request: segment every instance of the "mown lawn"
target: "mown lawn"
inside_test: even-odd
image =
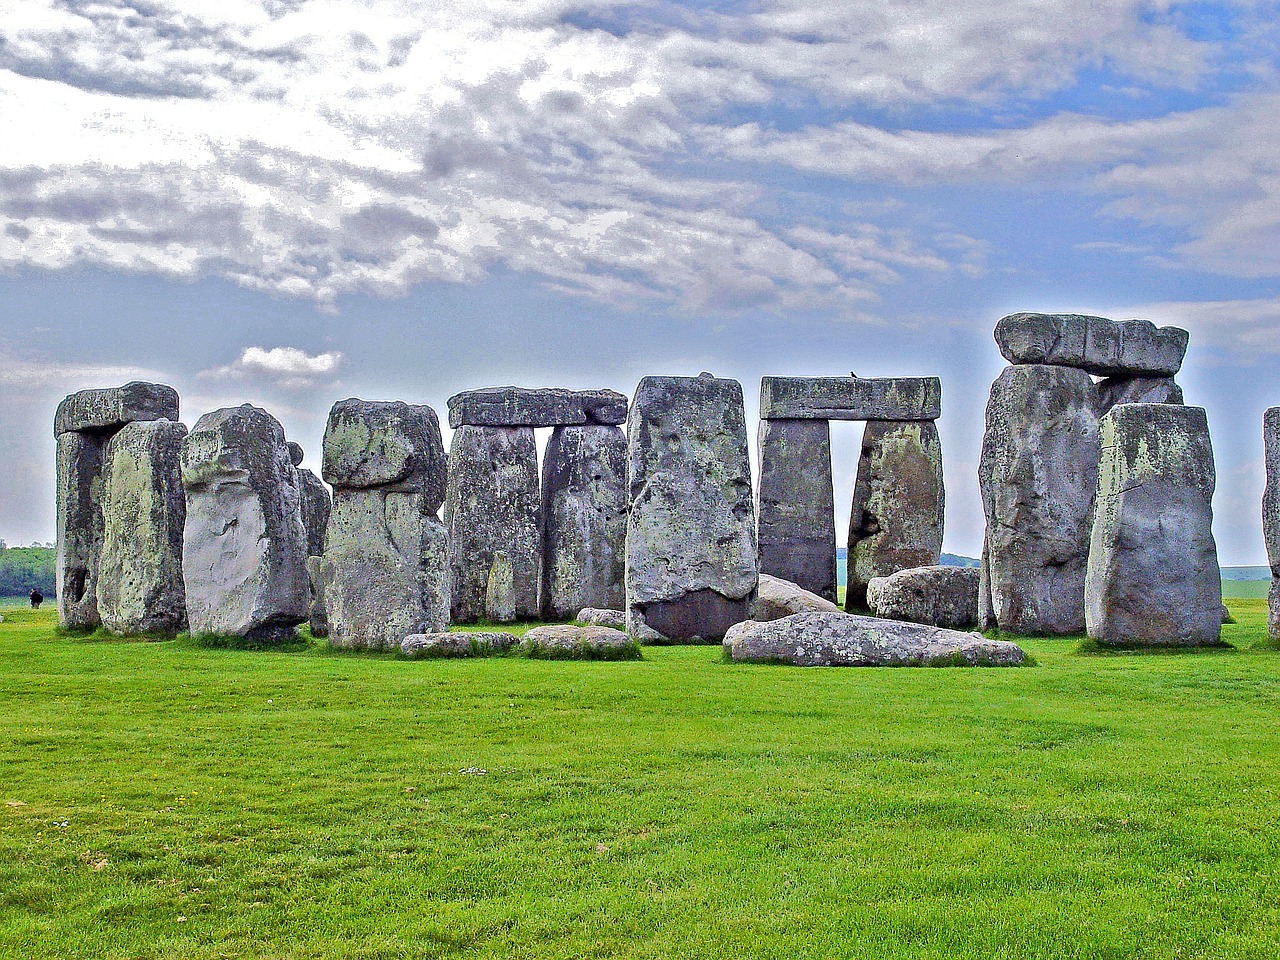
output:
[[[1227,650],[1191,654],[1109,655],[1082,652],[1077,641],[1027,641],[1039,665],[1022,669],[823,670],[723,664],[716,648],[646,648],[644,662],[596,663],[511,659],[407,662],[381,656],[205,650],[186,643],[89,643],[53,635],[53,613],[6,609],[0,629],[0,957],[123,957],[1159,957],[1275,958],[1280,947],[1280,652],[1265,645],[1265,603],[1235,599]]]

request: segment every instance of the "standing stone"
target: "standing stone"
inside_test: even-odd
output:
[[[758,583],[755,524],[742,389],[738,381],[703,375],[697,378],[648,376],[640,382],[628,418],[629,482],[630,507],[626,544],[626,594],[629,632],[643,641],[720,642],[730,626],[749,618]]]
[[[451,572],[453,621],[461,623],[473,622],[485,616],[486,591],[495,553],[504,552],[512,564],[516,617],[523,620],[537,618],[541,531],[539,481],[535,437],[532,428],[463,425],[454,432],[450,448],[447,517],[449,529],[449,564]]]
[[[829,423],[825,420],[793,419],[761,419],[758,430],[759,486],[757,491],[759,572],[785,580],[828,600],[835,601],[837,572],[833,489]]]
[[[395,401],[367,401],[351,398],[333,404],[326,426],[322,455],[324,477],[335,489],[318,573],[332,647],[395,650],[406,635],[447,630],[449,621],[447,532],[437,515],[446,488],[447,470],[438,418],[432,407]]]
[[[104,524],[101,506],[102,469],[104,440],[93,434],[71,432],[60,434],[57,439],[57,531],[56,576],[57,602],[60,626],[68,629],[91,630],[100,625],[96,593]]]
[[[307,557],[307,568],[311,591],[311,601],[309,613],[309,625],[313,637],[324,638],[328,636],[329,632],[327,609],[325,605],[321,567],[323,557],[315,555]]]
[[[332,508],[332,504],[329,492],[321,480],[311,470],[304,468],[297,468],[303,525],[307,535],[307,556],[321,556],[324,551],[327,528]]]
[[[119,636],[146,633],[176,634],[188,626],[182,567],[183,537],[186,509],[179,464],[186,426],[165,420],[131,422],[114,435],[105,447],[102,506],[104,529],[98,579],[97,601],[102,625]]]
[[[449,622],[449,587],[447,573],[447,530],[431,510],[426,495],[376,487],[364,489],[336,489],[320,571],[321,593],[327,615],[330,645],[342,648],[395,650],[406,635],[447,630]]]
[[[945,499],[940,440],[934,422],[868,421],[865,428],[854,491],[848,537],[846,611],[866,608],[866,589],[871,579],[886,576],[903,569],[934,565],[939,562],[943,535]]]
[[[1266,480],[1263,502],[1263,531],[1272,577],[1272,581],[1268,596],[1268,626],[1271,639],[1280,639],[1280,407],[1272,407],[1265,410],[1263,422],[1264,456]]]
[[[498,551],[494,556],[486,586],[485,613],[486,619],[495,623],[510,623],[516,620],[514,570],[510,560],[505,553]]]
[[[1096,388],[1090,376],[1080,369],[1040,364],[1009,366],[993,384],[987,410],[979,477],[986,518],[987,587],[992,611],[999,630],[1021,634],[1078,634],[1084,631],[1084,585],[1099,456]]]
[[[183,568],[190,628],[193,633],[239,636],[268,640],[292,637],[296,625],[309,617],[310,593],[306,564],[306,538],[302,520],[297,477],[280,424],[265,410],[246,404],[239,407],[221,409],[201,417],[182,444],[181,471],[186,498],[187,516],[183,542]]]
[[[541,496],[543,531],[542,582],[540,600],[541,617],[550,620],[570,620],[583,607],[618,609],[625,604],[625,543],[627,516],[626,437],[622,429],[609,425],[555,427],[543,455]]]
[[[1218,643],[1222,624],[1221,583],[1212,525],[1212,498],[1216,476],[1204,408],[1159,404],[1132,403],[1116,407],[1099,422],[1101,457],[1085,594],[1088,636],[1101,644],[1186,646]]]

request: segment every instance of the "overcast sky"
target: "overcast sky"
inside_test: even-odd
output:
[[[1208,408],[1218,466],[1215,528],[1223,563],[1261,563],[1261,411],[1280,402],[1280,41],[1277,2],[1179,3],[1162,0],[933,0],[577,3],[560,0],[97,0],[13,0],[0,22],[0,535],[11,544],[54,537],[52,409],[66,392],[142,377],[179,388],[185,420],[246,399],[268,406],[316,464],[327,407],[344,396],[429,402],[440,411],[457,390],[502,383],[632,389],[642,375],[710,372],[743,380],[753,436],[759,377],[769,374],[941,375],[944,387],[943,436],[948,495],[947,549],[976,556],[983,529],[975,474],[987,388],[1003,365],[990,333],[1000,315],[1023,310],[1088,312],[1184,325],[1193,333],[1182,380],[1188,401]],[[860,431],[848,423],[833,430],[840,538],[847,520]]]

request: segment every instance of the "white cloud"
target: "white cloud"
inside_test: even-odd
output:
[[[197,376],[207,379],[240,378],[256,378],[275,382],[278,386],[293,387],[309,386],[336,373],[343,357],[341,352],[333,351],[310,355],[296,347],[281,347],[267,348],[251,346],[244,349],[236,360],[228,365],[200,372]]]

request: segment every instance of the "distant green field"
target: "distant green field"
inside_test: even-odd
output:
[[[187,642],[86,642],[54,635],[52,611],[7,610],[0,628],[0,957],[33,958],[757,957],[762,958],[1214,957],[1274,959],[1280,938],[1280,833],[1274,826],[1280,787],[1280,653],[1265,641],[1265,602],[1231,600],[1238,622],[1223,631],[1233,648],[1198,653],[1098,655],[1073,640],[1026,640],[1039,665],[1020,669],[808,669],[723,663],[717,647],[646,648],[643,662],[595,663],[502,659],[408,662],[385,655],[333,654],[318,644],[291,654],[202,649]]]
[[[1232,580],[1223,580],[1223,598],[1256,598],[1266,599],[1270,585],[1270,580],[1252,580],[1248,581]]]

